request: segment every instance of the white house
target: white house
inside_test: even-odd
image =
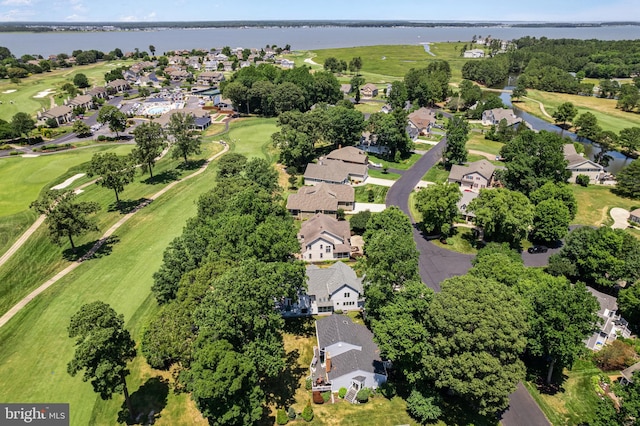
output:
[[[480,49],[470,49],[472,50],[467,50],[463,53],[463,57],[466,58],[482,58],[486,55],[485,54],[484,50]]]
[[[316,320],[317,347],[314,347],[314,357],[311,364],[311,370],[314,390],[330,390],[337,393],[342,386],[348,390],[345,400],[354,402],[357,392],[363,388],[375,389],[387,381],[386,363],[380,358],[380,350],[373,340],[373,334],[365,326],[356,324],[348,316],[338,315],[332,315]]]
[[[348,221],[340,221],[330,216],[319,213],[303,223],[297,237],[301,245],[302,259],[306,262],[341,259],[350,257],[351,250],[350,239],[350,230]]]
[[[617,339],[618,335],[629,339],[631,332],[628,327],[628,322],[618,313],[617,300],[615,297],[605,294],[587,286],[588,291],[595,296],[598,301],[600,307],[598,314],[601,320],[600,329],[593,334],[585,343],[588,348],[594,351],[599,351],[605,345]]]
[[[606,174],[603,166],[578,154],[573,144],[564,144],[564,157],[568,162],[567,169],[571,171],[571,176],[568,181],[574,183],[578,175],[585,175],[589,177],[590,182],[597,182]]]

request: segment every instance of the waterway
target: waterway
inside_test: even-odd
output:
[[[160,29],[144,31],[17,33],[0,33],[0,46],[8,47],[14,55],[33,54],[46,56],[61,53],[70,53],[75,50],[96,50],[108,52],[118,48],[124,51],[148,51],[149,45],[154,45],[158,53],[181,49],[201,48],[206,49],[223,46],[252,48],[275,44],[279,46],[291,45],[293,49],[302,50],[378,45],[420,44],[425,42],[470,41],[474,36],[491,37],[504,40],[510,40],[526,36],[536,37],[617,40],[640,39],[640,26],[623,25],[619,26],[559,28],[526,28],[502,26],[470,27],[300,27],[169,29]]]
[[[517,105],[513,105],[511,101],[511,93],[507,92],[503,92],[499,95],[502,101],[508,108],[513,108],[515,115],[521,118],[525,121],[530,124],[533,129],[539,131],[544,130],[552,132],[559,133],[581,143],[585,149],[585,155],[592,160],[602,150],[587,139],[578,140],[577,136],[574,132],[563,131],[560,127],[546,121],[530,114],[518,108]],[[632,159],[625,157],[622,153],[615,151],[608,151],[606,154],[612,157],[608,165],[605,169],[612,174],[616,174],[630,163]],[[512,90],[514,86],[505,86],[504,90]]]

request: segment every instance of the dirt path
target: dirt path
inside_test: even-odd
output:
[[[525,99],[538,103],[540,110],[542,113],[544,115],[549,118],[554,118],[549,114],[548,114],[543,103],[539,101],[528,97],[524,97]]]
[[[469,153],[472,154],[479,155],[483,156],[489,160],[490,160],[494,161],[496,158],[496,156],[492,154],[483,151],[475,150],[469,150]]]
[[[204,172],[211,162],[229,150],[229,145],[225,144],[223,150],[210,158],[195,172],[181,179],[171,183],[148,199],[141,203],[132,211],[121,218],[117,223],[110,227],[86,254],[78,260],[72,263],[53,277],[40,286],[25,297],[0,318],[0,327],[3,326],[25,306],[36,297],[79,266],[83,262],[89,259],[100,249],[110,236],[133,216],[137,212],[148,205],[154,200],[158,198],[180,183],[190,179]],[[91,182],[85,185],[93,183]]]

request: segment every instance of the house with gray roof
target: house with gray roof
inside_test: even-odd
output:
[[[379,348],[373,340],[373,334],[365,326],[356,324],[348,316],[340,315],[332,315],[316,320],[317,345],[314,349],[314,356],[311,366],[313,389],[322,389],[337,392],[343,387],[349,390],[344,399],[353,403],[358,391],[363,388],[375,389],[387,381],[386,363],[382,360]]]
[[[211,117],[209,112],[205,110],[198,108],[184,108],[182,109],[173,109],[168,111],[158,118],[154,119],[153,121],[159,124],[164,128],[169,124],[172,115],[178,113],[188,115],[192,115],[194,118],[194,129],[202,131],[211,125]]]
[[[350,227],[347,221],[339,221],[327,215],[319,213],[303,223],[298,234],[298,239],[301,245],[301,253],[302,259],[306,262],[333,260],[345,258],[349,258],[351,253],[350,234]]]
[[[108,97],[107,89],[104,87],[95,87],[86,91],[85,94],[91,96],[91,97],[100,98],[104,99]]]
[[[640,224],[640,208],[639,208],[630,212],[629,221],[634,222],[638,224]]]
[[[587,290],[596,297],[600,307],[597,314],[600,319],[600,323],[599,328],[585,343],[588,348],[594,351],[598,351],[607,344],[615,340],[620,336],[627,338],[631,337],[631,332],[628,327],[628,322],[618,313],[617,298],[598,291],[588,286]]]
[[[508,127],[519,124],[523,122],[522,118],[516,116],[513,109],[495,108],[494,109],[486,110],[482,113],[482,124],[486,126],[495,125],[497,126],[504,118]]]
[[[299,189],[298,193],[290,195],[287,200],[287,208],[293,216],[299,219],[309,218],[319,213],[325,214],[335,218],[337,214],[337,210],[341,208],[346,211],[353,210],[355,203],[355,193],[354,188],[348,185],[332,184],[322,182],[314,186],[305,186]]]
[[[452,165],[448,179],[448,183],[455,183],[459,184],[462,190],[468,190],[477,192],[481,189],[491,187],[494,182],[494,174],[497,167],[485,159],[481,159],[481,160],[463,165]]]
[[[112,81],[111,81],[106,84],[106,87],[108,91],[110,90],[114,92],[121,92],[127,90],[131,88],[130,84],[127,80],[121,79],[117,79]]]
[[[368,163],[368,156],[364,151],[352,146],[348,146],[346,147],[337,149],[330,152],[325,158],[331,160],[337,160],[352,164],[367,165]]]
[[[57,106],[50,109],[37,113],[37,118],[39,122],[44,123],[50,118],[55,119],[58,125],[62,125],[70,122],[73,116],[73,112],[72,108],[68,105],[60,105],[62,106]]]
[[[375,84],[371,83],[367,83],[360,88],[361,95],[366,98],[370,98],[375,97],[378,95],[378,88]]]
[[[575,146],[572,144],[565,144],[563,148],[564,156],[565,159],[568,163],[566,168],[571,171],[571,177],[569,178],[569,182],[574,183],[578,175],[585,175],[589,177],[590,182],[598,182],[606,174],[603,166],[577,153]]]
[[[308,265],[306,271],[308,288],[306,293],[310,301],[311,313],[312,315],[327,313],[332,313],[336,311],[344,311],[361,310],[364,305],[362,278],[358,278],[354,270],[342,262],[337,262],[328,268],[320,268],[314,265]]]
[[[425,107],[423,107],[415,111],[414,111],[408,115],[408,126],[415,130],[420,135],[428,135],[432,127],[436,122],[436,116],[434,111]]]
[[[620,383],[622,385],[626,385],[634,382],[634,373],[636,373],[639,369],[640,371],[640,362],[638,362],[620,372],[621,376]]]
[[[352,180],[358,182],[364,181],[368,176],[368,166],[365,164],[360,164],[350,163],[339,160],[333,160],[325,158],[320,158],[317,163],[308,163],[304,175],[305,185],[315,185],[322,182],[333,184],[347,184]]]
[[[64,104],[70,106],[72,109],[78,107],[84,108],[86,110],[91,109],[94,105],[92,96],[88,95],[80,95],[65,101]]]

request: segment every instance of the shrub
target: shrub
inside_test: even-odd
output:
[[[276,423],[279,425],[284,425],[288,423],[289,419],[284,409],[279,409],[277,410],[276,419]]]
[[[590,179],[589,176],[581,174],[576,177],[576,183],[584,187],[587,187],[589,184]]]
[[[338,309],[333,312],[336,314],[342,314],[343,312],[342,310]]]
[[[370,396],[370,391],[368,388],[364,388],[360,390],[359,390],[356,396],[356,399],[361,403],[366,403],[368,400]]]
[[[330,391],[326,391],[321,394],[322,398],[325,403],[329,401],[331,398],[331,393]]]
[[[295,420],[297,416],[296,413],[295,409],[293,407],[289,407],[287,415],[290,420]]]
[[[436,396],[427,396],[416,390],[413,390],[407,400],[407,409],[410,415],[422,423],[427,423],[438,419],[442,413],[437,400]]]
[[[636,361],[637,355],[635,349],[630,345],[620,340],[615,340],[610,344],[606,345],[598,352],[593,356],[596,363],[602,370],[607,371],[621,370],[631,365]]]
[[[18,155],[21,153],[18,151],[12,151],[8,154],[12,156]]]
[[[0,145],[0,150],[8,150],[12,148],[11,145],[7,144],[2,144],[4,145]]]
[[[347,392],[347,389],[345,387],[341,387],[339,390],[338,394],[339,398],[344,399],[345,396]]]
[[[106,135],[99,135],[97,138],[98,141],[106,141],[107,139]]]
[[[305,380],[305,389],[307,390],[311,390],[312,388],[312,379],[313,378],[309,377]]]
[[[309,401],[308,403],[302,412],[301,416],[306,422],[310,422],[314,417],[313,408],[312,410],[311,404]]]
[[[384,382],[379,388],[380,393],[386,398],[389,399],[393,398],[396,394],[396,389],[395,385],[389,382]]]

